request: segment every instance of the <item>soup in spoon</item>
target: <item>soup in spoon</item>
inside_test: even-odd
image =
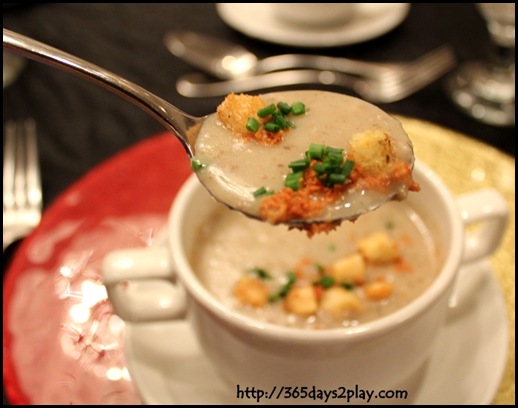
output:
[[[227,96],[218,108],[204,123],[197,137],[193,165],[200,180],[218,200],[253,217],[275,224],[284,223],[311,233],[332,229],[344,219],[355,220],[359,215],[372,210],[389,200],[403,200],[409,191],[418,191],[419,187],[412,177],[414,158],[412,143],[400,122],[376,106],[360,99],[332,92],[311,90],[278,92],[257,96],[232,94]]]

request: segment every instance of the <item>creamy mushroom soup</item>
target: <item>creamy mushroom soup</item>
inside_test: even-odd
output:
[[[437,249],[425,223],[406,202],[390,202],[377,210],[361,217],[354,223],[346,223],[329,233],[308,238],[304,232],[251,219],[222,207],[215,212],[199,231],[194,251],[190,256],[193,268],[202,283],[223,303],[247,315],[266,321],[283,325],[311,329],[349,327],[387,315],[409,303],[429,286],[438,273]]]
[[[327,211],[323,211],[318,220],[332,220],[336,211],[340,210],[340,217],[349,218],[379,204],[385,196],[393,196],[397,199],[404,199],[412,182],[410,172],[414,162],[413,147],[400,122],[376,106],[360,99],[336,93],[321,91],[289,91],[261,95],[257,98],[245,95],[230,95],[218,108],[218,114],[212,114],[203,125],[196,142],[195,153],[195,162],[198,166],[198,177],[218,200],[251,215],[278,223],[273,210],[266,216],[260,216],[259,201],[254,193],[260,189],[271,192],[279,192],[284,188],[290,164],[305,158],[305,154],[312,143],[342,150],[346,159],[350,154],[356,163],[355,171],[361,166],[366,173],[358,177],[362,180],[372,179],[381,174],[387,176],[386,188],[383,192],[364,183],[350,183],[355,186],[347,190]],[[244,127],[248,118],[256,114],[258,106],[278,105],[280,102],[290,107],[302,103],[306,109],[303,114],[287,114],[286,119],[294,126],[288,126],[279,141],[271,144],[258,142],[252,138],[239,138],[239,132],[248,136],[252,133]],[[406,177],[393,177],[395,163],[403,164],[407,171]]]

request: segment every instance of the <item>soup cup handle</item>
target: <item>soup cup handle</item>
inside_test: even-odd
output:
[[[102,264],[102,270],[103,282],[108,292],[109,298],[115,311],[123,320],[131,322],[143,322],[181,319],[185,317],[186,303],[186,295],[183,286],[173,281],[175,275],[168,248],[164,246],[153,248],[139,248],[113,251],[104,258]]]
[[[494,252],[499,245],[504,235],[508,219],[508,207],[506,202],[501,193],[494,189],[486,188],[462,195],[457,198],[457,202],[463,222],[467,230],[464,245],[464,251],[462,261],[465,264],[476,261],[488,256]],[[472,226],[472,230],[468,229]]]

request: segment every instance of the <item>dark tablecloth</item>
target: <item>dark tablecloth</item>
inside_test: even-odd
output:
[[[223,98],[191,99],[180,96],[175,89],[175,80],[181,74],[191,71],[191,67],[170,54],[161,43],[166,30],[177,29],[194,30],[240,43],[261,57],[282,53],[305,52],[378,61],[411,59],[444,43],[452,43],[460,62],[487,57],[491,46],[484,22],[472,3],[460,4],[412,4],[409,15],[401,25],[387,34],[364,43],[322,50],[300,49],[272,44],[249,38],[226,25],[218,16],[214,3],[140,4],[110,4],[56,3],[38,4],[4,3],[3,27],[21,33],[90,61],[140,85],[193,115],[200,116],[213,112]],[[49,205],[63,190],[93,167],[123,149],[164,130],[161,124],[132,104],[99,87],[72,75],[34,61],[29,61],[18,79],[3,91],[3,121],[30,116],[37,120],[45,206]],[[456,109],[448,99],[441,79],[404,101],[379,106],[389,112],[426,120],[461,132],[511,155],[515,156],[515,129],[495,127],[480,123]],[[342,92],[348,92],[337,88],[321,88]]]

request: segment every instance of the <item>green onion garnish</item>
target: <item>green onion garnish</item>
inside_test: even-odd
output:
[[[336,173],[330,173],[327,180],[329,184],[343,184],[345,181],[347,177],[342,174]]]
[[[190,164],[191,167],[194,171],[198,171],[205,167],[206,165],[201,162],[197,159],[191,159]]]
[[[284,183],[286,187],[290,188],[295,191],[299,189],[301,187],[301,183],[303,175],[303,171],[299,171],[297,172],[291,173],[287,175],[285,179],[285,183]]]
[[[334,284],[334,278],[330,276],[322,276],[321,279],[314,283],[322,285],[323,288],[326,289],[330,287]]]
[[[343,161],[343,157],[342,153],[337,153],[333,152],[328,154],[325,158],[324,162],[325,162],[329,163],[330,167],[334,167],[335,168],[341,166]]]
[[[290,271],[287,275],[288,280],[287,281],[284,285],[282,285],[278,292],[276,294],[272,294],[269,298],[269,302],[274,302],[281,299],[285,297],[295,282],[296,280],[296,276],[294,272]]]
[[[355,165],[353,161],[348,159],[344,161],[344,149],[335,148],[316,143],[311,143],[308,149],[305,153],[305,159],[294,161],[287,165],[291,168],[292,173],[287,175],[285,181],[285,186],[297,191],[300,187],[302,176],[298,175],[309,166],[311,159],[316,161],[313,167],[318,179],[327,186],[331,187],[335,184],[344,184],[346,181]]]
[[[259,198],[268,195],[273,194],[273,192],[269,190],[268,190],[263,186],[253,192],[253,196],[256,198]]]
[[[355,162],[351,160],[347,159],[341,170],[341,174],[343,174],[346,178],[349,177],[349,176],[355,165]]]
[[[309,160],[305,159],[301,159],[292,162],[287,166],[291,168],[293,172],[297,172],[302,171],[309,167],[310,163],[309,164]]]
[[[251,132],[256,132],[259,130],[260,124],[258,120],[253,117],[250,117],[247,122],[246,125],[246,129]]]
[[[273,103],[257,111],[257,115],[262,118],[266,117],[272,114],[276,111],[276,107]]]
[[[315,172],[319,175],[323,175],[323,174],[327,173],[328,169],[329,169],[329,165],[321,162],[316,162],[313,168]]]
[[[294,127],[294,123],[288,120],[279,112],[276,112],[272,114],[273,118],[273,122],[277,123],[281,129],[286,129],[289,127]]]
[[[280,102],[276,105],[279,110],[283,115],[287,115],[291,113],[292,111],[292,107],[290,106],[285,102]]]
[[[300,102],[296,102],[292,104],[292,113],[295,115],[300,115],[304,113],[306,111],[304,103]]]
[[[264,124],[264,129],[267,131],[275,133],[280,131],[281,129],[281,128],[278,123],[277,123],[274,121],[268,121],[268,122]]]
[[[272,279],[272,277],[267,271],[262,268],[256,267],[254,267],[250,269],[249,272],[251,274],[257,275],[260,279],[264,280],[268,280]]]
[[[295,124],[284,117],[290,114],[299,115],[305,112],[305,105],[298,101],[291,106],[285,102],[280,102],[275,105],[273,103],[258,110],[257,115],[261,118],[266,118],[271,116],[270,120],[264,124],[264,128],[266,131],[275,133],[291,127],[295,127]],[[246,125],[247,130],[254,133],[260,130],[261,124],[254,118],[249,118]]]
[[[322,159],[324,153],[325,147],[323,144],[319,144],[311,143],[308,150],[308,158],[310,159],[314,159],[318,160]]]

